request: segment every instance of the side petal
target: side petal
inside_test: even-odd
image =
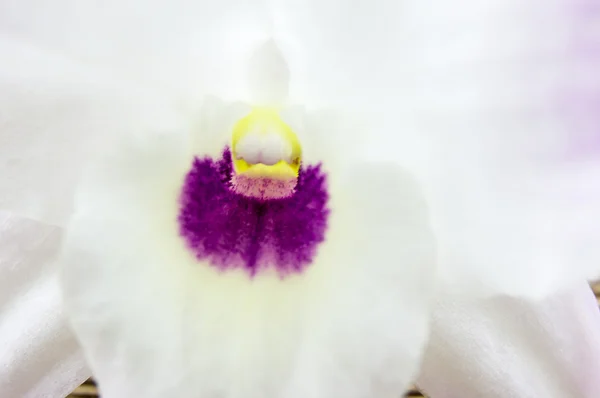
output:
[[[597,375],[600,370],[600,315],[596,300],[588,285],[582,282],[539,302],[531,300],[500,296],[479,300],[470,300],[454,295],[441,295],[433,317],[432,334],[417,383],[425,392],[433,397],[477,397],[502,398],[509,397],[532,398],[544,397],[553,398],[573,397],[592,398],[600,395],[600,382]]]
[[[0,65],[0,165],[2,172],[0,179],[0,208],[37,220],[56,225],[64,225],[72,209],[72,199],[84,162],[96,151],[109,144],[113,136],[138,129],[140,125],[160,124],[163,117],[171,108],[171,104],[153,107],[154,102],[163,103],[148,90],[139,90],[128,83],[114,80],[91,67],[73,62],[18,41],[0,36],[0,55],[4,61]]]
[[[0,395],[8,397],[25,397],[30,398],[51,396],[64,397],[90,375],[78,344],[70,330],[64,317],[60,291],[58,286],[56,258],[61,244],[62,232],[59,228],[42,224],[35,221],[0,212],[0,342],[0,367],[2,371],[0,377]]]
[[[70,226],[64,253],[63,285],[69,316],[105,398],[138,395],[161,397],[168,395],[217,395],[232,398],[250,397],[323,398],[334,396],[358,397],[371,396],[396,397],[413,377],[428,331],[428,322],[434,276],[435,250],[423,198],[410,178],[398,172],[393,164],[360,164],[347,175],[331,179],[331,218],[325,241],[320,247],[314,261],[304,273],[285,277],[259,273],[251,279],[242,269],[219,271],[188,251],[177,227],[178,199],[183,181],[193,159],[186,132],[171,129],[130,138],[89,171],[77,198],[77,209]]]
[[[580,279],[592,279],[600,276],[600,223],[600,190],[594,182],[600,175],[597,153],[600,119],[597,111],[600,94],[600,50],[597,28],[600,23],[600,10],[594,0],[527,1],[499,0],[448,2],[422,1],[400,2],[321,2],[320,1],[278,1],[281,24],[276,32],[290,42],[290,61],[292,76],[303,76],[297,87],[292,78],[291,97],[296,91],[312,99],[347,105],[370,116],[374,129],[371,139],[382,144],[381,156],[415,157],[412,165],[426,187],[440,244],[440,269],[443,283],[465,293],[483,295],[496,292],[541,296]],[[425,149],[417,158],[409,152],[419,140]]]
[[[593,108],[600,91],[600,77],[592,72],[600,67],[600,51],[597,34],[592,31],[600,22],[600,9],[588,1],[559,1],[549,5],[545,2],[508,2],[488,10],[488,16],[466,25],[472,27],[471,35],[482,38],[474,41],[436,37],[436,42],[449,47],[463,43],[462,51],[452,54],[453,63],[438,61],[453,67],[466,69],[453,77],[441,70],[432,69],[430,83],[422,86],[424,94],[419,101],[422,109],[417,127],[430,135],[436,165],[432,174],[432,195],[438,235],[443,247],[441,273],[443,282],[457,291],[482,294],[498,292],[541,297],[581,279],[596,279],[600,274],[600,234],[598,228],[600,217],[600,191],[594,181],[600,177],[600,162],[585,152],[577,142],[599,132],[600,118],[597,112],[580,112]],[[573,151],[579,145],[579,154]]]
[[[57,1],[50,5],[42,1],[32,0],[21,2],[3,2],[0,6],[0,25],[4,31],[44,47],[93,64],[99,65],[142,85],[160,88],[170,97],[177,96],[187,102],[182,106],[196,106],[204,94],[214,94],[230,100],[248,100],[248,95],[245,68],[254,48],[270,36],[270,16],[263,2],[245,0],[209,1],[178,0],[174,1],[155,1],[131,0],[126,2],[117,0],[83,3],[72,0]]]

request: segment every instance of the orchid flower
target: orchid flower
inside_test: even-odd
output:
[[[495,295],[519,296],[528,303],[598,275],[598,188],[586,183],[596,175],[597,161],[580,147],[597,125],[595,112],[577,114],[597,97],[593,51],[574,26],[594,26],[592,2],[490,1],[443,4],[421,2],[206,1],[81,3],[65,2],[0,2],[2,113],[0,158],[7,175],[0,180],[9,260],[21,269],[7,283],[32,284],[30,302],[10,293],[11,302],[62,308],[60,303],[45,303],[46,295],[61,290],[68,319],[105,397],[193,395],[203,397],[397,397],[417,374],[429,336],[429,319],[440,291],[475,309]],[[431,383],[427,371],[436,352],[439,316],[434,316],[434,332],[423,363],[423,386]],[[82,361],[73,343],[70,369],[80,369]],[[595,313],[583,327],[588,332],[597,321]],[[543,337],[549,328],[541,327],[530,334]]]

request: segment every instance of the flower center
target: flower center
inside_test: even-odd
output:
[[[265,268],[275,268],[280,276],[300,272],[313,262],[319,244],[324,241],[329,212],[326,176],[320,165],[301,165],[301,148],[297,137],[274,111],[256,110],[235,124],[230,147],[225,147],[219,159],[195,158],[182,188],[180,197],[179,230],[187,246],[197,259],[206,261],[220,269],[243,268],[252,276]]]
[[[233,165],[235,174],[232,180],[232,185],[236,192],[245,196],[263,199],[271,199],[287,197],[293,193],[297,183],[301,160],[301,146],[296,135],[288,125],[283,122],[275,110],[259,108],[253,110],[249,115],[241,119],[234,127],[232,137],[232,147]]]

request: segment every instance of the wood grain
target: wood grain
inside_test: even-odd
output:
[[[100,398],[97,387],[93,379],[89,379],[83,384],[70,394],[67,398]],[[407,398],[426,397],[414,387],[409,390],[409,391],[403,396]],[[142,396],[138,398],[143,398]]]

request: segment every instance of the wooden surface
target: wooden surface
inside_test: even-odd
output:
[[[66,398],[99,398],[98,390],[93,380],[89,378],[84,384],[79,387],[71,394]],[[405,395],[405,397],[425,397],[415,388],[408,391]],[[592,287],[600,305],[600,282],[592,285]],[[138,398],[145,398],[143,397],[135,397]]]
[[[91,378],[79,387],[71,394],[66,398],[99,398],[98,390],[95,383]],[[416,388],[409,391],[403,396],[409,398],[424,397],[423,393],[422,395]],[[142,397],[135,397],[138,398],[144,398]]]

